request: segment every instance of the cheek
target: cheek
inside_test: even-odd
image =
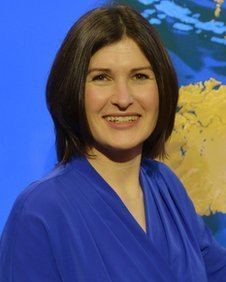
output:
[[[85,105],[86,113],[88,117],[92,115],[93,114],[98,113],[102,108],[104,104],[104,97],[103,93],[100,93],[103,91],[97,91],[99,90],[92,88],[94,87],[86,87],[85,94]]]
[[[140,101],[143,107],[147,112],[151,111],[153,114],[153,111],[158,111],[159,105],[159,97],[157,84],[149,86],[146,90],[141,92],[140,95]]]

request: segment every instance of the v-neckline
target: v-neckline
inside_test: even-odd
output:
[[[104,183],[107,188],[114,197],[120,203],[121,207],[124,211],[129,217],[133,222],[135,226],[137,226],[138,229],[144,236],[149,238],[150,236],[149,231],[150,223],[148,207],[149,207],[147,201],[147,189],[145,189],[145,187],[143,183],[142,175],[142,171],[143,169],[141,165],[140,167],[140,171],[139,175],[140,185],[142,189],[143,195],[143,200],[145,217],[146,232],[141,226],[127,207],[123,201],[117,193],[110,185],[102,176],[92,165],[85,156],[84,159],[84,160],[92,172],[92,173],[96,175],[102,183]],[[142,165],[142,161],[141,159],[141,163]]]
[[[171,274],[172,273],[168,258],[167,257],[167,250],[156,245],[156,238],[159,239],[158,229],[156,223],[157,217],[157,212],[155,209],[155,202],[153,198],[151,189],[154,188],[155,183],[147,179],[147,175],[150,171],[150,163],[146,164],[146,159],[141,160],[139,179],[143,192],[143,197],[146,221],[146,233],[130,212],[122,200],[114,190],[87,160],[86,157],[74,157],[71,162],[72,167],[72,171],[75,175],[79,174],[86,182],[91,184],[81,187],[81,191],[84,195],[89,196],[93,199],[93,204],[98,204],[100,196],[103,200],[103,205],[98,206],[97,209],[102,213],[108,205],[110,209],[107,215],[106,221],[107,225],[115,231],[116,229],[118,234],[122,238],[130,238],[135,240],[134,242],[144,250],[145,254],[152,254],[154,253],[157,258],[162,260],[167,267]],[[90,189],[95,189],[96,192],[93,196]],[[117,225],[121,223],[123,224],[120,229]],[[115,215],[119,218],[116,221]],[[111,208],[114,213],[110,213]],[[126,231],[130,231],[128,236]],[[114,214],[113,218],[110,214]]]

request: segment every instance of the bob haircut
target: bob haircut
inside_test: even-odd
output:
[[[153,69],[157,83],[159,95],[159,112],[156,125],[152,133],[143,143],[142,156],[148,158],[159,158],[164,159],[167,155],[165,149],[165,143],[171,134],[173,129],[178,99],[178,84],[176,74],[166,50],[151,24],[136,11],[127,5],[112,4],[114,5],[103,6],[92,10],[83,15],[71,28],[65,38],[57,54],[52,66],[46,86],[46,102],[54,123],[56,139],[56,148],[58,161],[58,165],[67,163],[73,156],[89,156],[87,148],[91,148],[94,144],[94,140],[91,134],[85,113],[84,98],[85,84],[90,60],[93,54],[103,47],[119,41],[125,36],[134,40],[149,61]]]

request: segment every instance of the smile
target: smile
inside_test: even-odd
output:
[[[139,116],[138,115],[135,115],[131,116],[105,116],[104,119],[111,122],[119,123],[128,122],[132,122],[138,120]]]

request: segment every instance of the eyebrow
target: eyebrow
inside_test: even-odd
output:
[[[92,68],[88,70],[88,74],[90,74],[92,72],[96,71],[100,71],[104,72],[111,73],[111,70],[107,68]],[[131,70],[131,73],[142,70],[152,70],[152,67],[150,66],[146,66],[142,67],[134,68]]]

